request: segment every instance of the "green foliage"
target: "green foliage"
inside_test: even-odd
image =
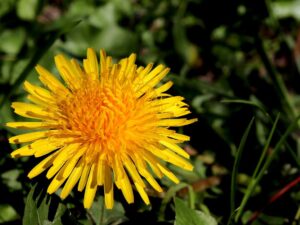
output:
[[[31,189],[27,196],[25,206],[23,221],[23,225],[30,225],[34,224],[41,225],[62,225],[61,216],[65,213],[66,209],[64,205],[59,203],[56,196],[52,196],[46,195],[44,191],[37,185],[34,185]]]
[[[0,207],[0,223],[3,223],[13,221],[19,219],[19,216],[15,210],[11,205],[5,204],[1,204]]]
[[[1,40],[0,50],[8,54],[15,55],[19,52],[25,41],[25,30],[22,28],[16,28],[18,29],[6,30],[2,33],[1,33],[0,37],[2,41]]]
[[[100,225],[118,224],[127,220],[125,216],[125,210],[121,203],[117,202],[113,209],[111,210],[106,209],[104,203],[104,199],[101,195],[93,204],[91,208],[91,209],[88,210],[89,215],[93,222],[93,224]]]
[[[39,1],[37,0],[19,0],[17,4],[17,9],[16,7],[18,17],[21,19],[25,20],[29,20],[30,21],[34,19],[36,15],[36,13],[38,6]]]
[[[178,198],[175,198],[175,213],[176,211],[175,225],[217,225],[217,224],[216,220],[212,217],[200,211],[194,210],[187,207],[184,201]]]

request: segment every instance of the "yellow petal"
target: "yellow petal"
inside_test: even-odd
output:
[[[49,179],[53,177],[62,167],[66,161],[67,160],[60,160],[59,162],[54,164],[54,162],[52,166],[48,171],[46,175],[47,178]],[[56,159],[60,158],[58,157],[60,156],[56,157]]]
[[[60,164],[58,163],[64,162],[71,158],[77,151],[80,146],[80,144],[76,143],[72,144],[68,144],[62,148],[60,149],[58,157],[54,160],[53,164],[55,165],[56,164]],[[83,148],[82,146],[81,148]]]
[[[161,164],[157,164],[157,165],[164,175],[165,175],[171,180],[175,183],[177,183],[175,184],[179,183],[179,179],[169,170],[164,166]]]
[[[72,67],[74,71],[77,75],[78,77],[82,77],[83,79],[83,75],[84,73],[80,65],[75,59],[71,59],[70,61],[72,65]]]
[[[37,157],[47,154],[58,148],[58,146],[54,145],[47,139],[41,139],[36,141],[31,144],[24,146],[12,152],[11,155],[14,159],[14,157],[27,156],[34,155]],[[46,154],[41,154],[41,153],[45,153]]]
[[[157,85],[169,72],[170,69],[168,68],[166,68],[157,75],[156,76],[156,72],[152,74],[156,69],[155,69],[145,77],[144,82],[146,83],[138,90],[137,94],[137,97],[139,97],[150,89]],[[147,80],[149,79],[149,81]],[[149,75],[149,78],[148,77]]]
[[[51,166],[53,161],[57,155],[57,153],[53,153],[55,154],[52,154],[47,157],[38,164],[29,172],[27,176],[31,179],[37,176],[43,172]]]
[[[151,70],[153,66],[153,64],[151,63],[149,64],[138,73],[138,77],[143,78],[141,79],[145,82],[147,80],[143,80],[146,78],[144,78]],[[155,71],[160,70],[164,67],[162,65],[161,64],[160,66],[155,68],[157,70]]]
[[[15,113],[24,117],[32,118],[37,119],[44,119],[55,118],[54,114],[50,112],[44,108],[33,104],[18,102],[13,102],[11,107],[15,109]]]
[[[80,160],[75,167],[72,172],[63,188],[61,193],[60,196],[63,199],[65,199],[69,194],[79,180],[82,173],[84,164],[83,165],[83,160]]]
[[[67,178],[63,179],[58,179],[58,178],[56,175],[53,180],[51,182],[49,186],[48,185],[47,193],[52,194],[57,191],[59,187],[63,184],[66,179]]]
[[[115,156],[115,158],[111,166],[112,166],[115,180],[121,180],[123,177],[125,173],[123,166],[123,163],[122,163],[120,158],[117,156]]]
[[[100,51],[100,70],[101,76],[106,70],[106,54],[104,50],[102,48]]]
[[[154,173],[158,178],[162,178],[163,175],[161,171],[157,165],[159,164],[159,163],[158,159],[154,156],[153,155],[153,154],[147,151],[144,151],[143,153],[144,159],[150,166]]]
[[[93,163],[91,167],[91,168],[88,179],[85,190],[84,199],[84,208],[90,208],[92,204],[96,193],[97,187],[97,181],[96,183],[97,177],[97,172],[95,163]]]
[[[130,175],[133,179],[135,183],[138,183],[141,187],[145,187],[145,185],[138,172],[136,169],[135,165],[132,163],[131,159],[127,158],[128,159],[124,159],[124,164],[126,168],[130,174]]]
[[[72,159],[67,161],[59,171],[59,173],[57,175],[57,179],[63,179],[68,177],[71,173],[75,166],[77,162],[78,158],[77,159],[73,159],[72,157]]]
[[[21,143],[34,141],[45,137],[47,136],[48,131],[41,131],[39,132],[35,132],[24,134],[19,135],[9,138],[9,143],[13,143],[17,144]]]
[[[104,161],[99,159],[99,163],[97,165],[97,183],[100,187],[101,186],[104,184],[105,170],[104,172],[105,168]]]
[[[184,169],[191,171],[193,170],[193,166],[191,163],[184,159],[180,156],[173,152],[167,149],[159,149],[153,146],[149,146],[149,149],[153,154],[167,162],[169,162]]]
[[[107,209],[112,209],[114,204],[113,189],[113,185],[111,169],[107,166],[105,168],[105,174],[104,189],[105,201],[105,205]]]
[[[35,149],[35,157],[40,157],[49,153],[61,147],[52,140],[48,138],[46,139],[42,139],[38,140],[31,144],[31,148],[34,149]]]
[[[13,128],[24,129],[39,129],[50,128],[55,125],[54,124],[50,125],[49,123],[43,122],[10,122],[6,123],[6,126]]]
[[[160,126],[164,126],[171,127],[169,126],[176,127],[184,126],[190,124],[191,124],[197,121],[197,119],[163,119],[165,120],[161,120],[157,123],[159,127]]]
[[[56,66],[61,76],[68,86],[69,87],[73,90],[78,89],[80,86],[80,74],[77,74],[76,71],[70,61],[66,59],[63,55],[58,55],[54,57],[54,58]]]
[[[136,54],[131,54],[128,58],[128,63],[125,73],[126,74],[130,75],[128,76],[135,74],[132,72],[134,68],[134,71],[136,71],[134,63],[135,63],[136,58]]]
[[[160,143],[166,147],[177,153],[182,156],[186,158],[189,158],[190,157],[188,153],[180,147],[178,145],[171,143],[170,142],[161,140],[161,141],[158,142]]]
[[[35,151],[35,150],[29,147],[29,145],[25,145],[27,146],[24,146],[18,149],[14,150],[11,154],[12,157],[15,158],[23,156],[29,156],[34,155]]]
[[[84,66],[86,73],[92,77],[92,80],[95,80],[99,78],[99,73],[98,62],[96,54],[94,50],[90,48],[88,48],[87,53],[87,60],[85,64],[84,62]]]
[[[39,76],[40,81],[54,93],[61,94],[62,96],[66,95],[70,93],[68,89],[52,74],[47,70],[41,66],[39,65],[38,64],[35,68],[38,73],[39,73],[40,77]]]
[[[135,163],[137,166],[139,172],[148,182],[153,188],[159,192],[161,192],[163,191],[161,187],[160,186],[149,172],[148,172],[146,163],[145,163],[139,155],[134,155],[134,159]]]
[[[79,159],[83,154],[85,152],[85,148],[84,150],[83,148],[76,151],[78,151],[74,156],[73,155],[69,161],[68,159],[68,161],[60,171],[58,175],[58,179],[62,179],[69,176],[74,168]]]
[[[189,141],[190,139],[190,137],[189,136],[177,133],[173,133],[173,134],[168,135],[169,137],[182,141]]]
[[[53,96],[51,95],[49,91],[45,89],[38,86],[32,84],[27,81],[25,81],[24,84],[25,90],[31,94],[31,95],[44,102],[53,102],[54,100]]]
[[[82,174],[80,178],[80,180],[78,186],[78,191],[82,191],[84,188],[88,179],[89,171],[90,173],[91,164],[85,164],[83,169]]]
[[[119,184],[121,188],[121,190],[127,202],[130,204],[134,202],[134,197],[132,187],[128,177],[125,173],[122,179],[122,180],[119,181]]]
[[[143,187],[141,186],[137,183],[135,183],[136,188],[144,202],[145,202],[146,205],[149,205],[150,203],[148,196]]]
[[[173,82],[171,81],[169,81],[159,87],[155,89],[155,93],[158,95],[159,95],[164,92],[165,92],[171,88],[173,84]]]

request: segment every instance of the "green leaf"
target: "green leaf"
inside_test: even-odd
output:
[[[15,4],[17,0],[5,0],[3,1],[4,0],[0,1],[0,17],[4,15],[14,8]]]
[[[0,207],[0,223],[3,223],[13,221],[18,219],[19,217],[19,216],[13,207],[7,204],[1,204]]]
[[[194,46],[189,42],[186,36],[186,30],[184,26],[182,24],[181,20],[175,20],[173,30],[174,46],[177,52],[187,64],[192,65],[196,59],[197,57],[197,53]]]
[[[200,211],[195,210],[191,209],[186,205],[184,201],[178,198],[175,198],[175,210],[176,214],[175,221],[174,225],[217,225],[217,224],[216,220],[212,217]]]
[[[113,3],[109,2],[107,4],[101,7],[98,7],[95,11],[89,18],[89,20],[90,24],[98,28],[102,28],[116,25],[117,24],[118,16],[116,12],[115,6]]]
[[[26,199],[25,209],[24,214],[23,221],[23,225],[42,225],[47,224],[58,225],[62,225],[61,217],[65,213],[66,207],[60,203],[58,199],[55,195],[49,196],[45,192],[39,185],[35,185],[30,191]]]
[[[99,225],[118,224],[126,219],[125,215],[125,211],[121,203],[117,202],[115,202],[113,209],[110,210],[105,208],[103,195],[97,198],[97,199],[93,204],[91,208],[92,209],[87,210],[90,216],[93,221],[93,224]]]
[[[34,19],[36,15],[38,6],[38,0],[19,0],[17,6],[17,14],[19,17],[20,18],[24,20],[29,20],[29,21]]]
[[[123,28],[116,26],[110,26],[112,27],[105,28],[96,39],[95,37],[93,41],[95,46],[99,47],[97,48],[102,48],[104,49],[111,54],[120,56],[127,55],[127,54],[132,52],[136,52],[137,46],[137,36],[132,32]]]
[[[14,170],[9,170],[2,173],[1,176],[1,180],[2,178],[4,185],[5,183],[7,187],[12,190],[21,190],[22,186],[18,179],[20,172],[18,169],[12,169]]]
[[[72,17],[84,17],[93,14],[95,10],[95,6],[90,3],[92,2],[86,1],[73,1],[72,4],[69,5],[69,8],[67,12],[66,10],[66,15]]]
[[[274,15],[278,18],[280,19],[282,18],[293,17],[298,20],[300,20],[300,16],[299,12],[300,8],[300,2],[298,1],[277,1],[271,3],[271,7]]]
[[[22,28],[18,28],[16,29],[3,31],[0,35],[1,42],[0,43],[0,51],[2,51],[8,54],[12,54],[13,55],[17,54],[20,50],[25,40],[25,35],[26,37],[25,30]]]
[[[111,2],[113,2],[117,10],[121,13],[126,15],[127,16],[132,16],[134,12],[132,5],[132,2],[128,1],[118,0],[114,0]]]
[[[166,193],[162,201],[161,206],[159,212],[159,219],[160,221],[164,221],[165,219],[165,213],[167,206],[167,205],[176,194],[178,191],[188,186],[186,183],[181,182],[181,183],[174,185],[171,186]]]

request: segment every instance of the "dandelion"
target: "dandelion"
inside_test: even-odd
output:
[[[12,157],[34,156],[43,158],[28,174],[28,178],[33,178],[46,171],[46,177],[51,180],[47,190],[49,194],[55,193],[61,186],[60,198],[65,199],[77,183],[78,191],[84,191],[83,203],[85,208],[91,208],[98,186],[104,186],[104,196],[106,208],[111,209],[114,203],[114,184],[120,189],[128,203],[134,203],[133,184],[145,203],[149,204],[149,198],[145,190],[149,183],[158,193],[163,190],[154,177],[162,178],[164,175],[177,184],[179,179],[165,166],[165,161],[187,170],[192,170],[193,167],[188,160],[189,156],[178,144],[190,139],[186,136],[168,128],[184,126],[193,123],[196,119],[181,118],[190,113],[187,104],[183,102],[183,97],[170,95],[165,93],[172,85],[171,80],[157,87],[158,83],[167,75],[169,69],[160,64],[154,68],[152,64],[139,68],[135,63],[136,55],[132,54],[127,58],[122,59],[116,64],[112,63],[112,59],[101,49],[100,54],[100,64],[94,51],[90,47],[87,51],[87,59],[83,59],[83,69],[75,59],[69,60],[62,55],[55,56],[55,64],[64,82],[64,85],[52,74],[40,65],[36,66],[40,81],[44,84],[44,88],[35,85],[25,81],[24,88],[29,93],[28,98],[31,103],[17,102],[12,103],[12,107],[17,115],[33,119],[26,122],[7,122],[8,127],[33,130],[32,132],[14,136],[9,139],[9,143],[30,143],[10,153]]]

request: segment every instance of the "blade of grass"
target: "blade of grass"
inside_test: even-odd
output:
[[[195,197],[195,193],[193,187],[190,185],[187,186],[188,190],[189,202],[189,206],[191,209],[195,209],[195,201],[196,201]]]
[[[234,96],[230,93],[221,87],[218,86],[207,82],[202,81],[198,79],[184,79],[181,77],[174,75],[170,75],[169,77],[174,83],[180,87],[181,86],[183,86],[190,89],[198,91],[200,93],[207,91],[207,93],[211,93],[213,94],[220,95],[227,98],[234,98]]]
[[[267,141],[265,145],[262,153],[259,160],[258,164],[257,164],[253,174],[252,176],[252,180],[253,179],[257,176],[258,172],[261,167],[262,164],[264,160],[268,150],[273,136],[275,131],[275,129],[279,120],[280,116],[279,112],[274,122],[270,133],[268,137]]]
[[[270,116],[266,110],[260,105],[252,101],[240,99],[236,99],[232,100],[224,99],[226,100],[221,100],[221,103],[233,103],[244,104],[248,105],[253,106],[261,110],[266,116],[270,118]]]
[[[235,198],[237,179],[237,175],[240,162],[244,147],[250,131],[252,127],[254,120],[254,118],[252,118],[245,131],[243,135],[236,154],[232,172],[231,179],[231,187],[230,200],[230,204],[231,214],[234,212],[235,208]]]
[[[227,100],[223,100],[220,102],[226,103],[230,103],[247,104],[256,107],[262,111],[267,117],[272,124],[274,124],[274,121],[267,111],[260,105],[254,102],[246,100],[238,99],[234,100],[230,100],[226,99]],[[286,147],[288,151],[291,155],[292,159],[294,159],[299,168],[300,166],[300,161],[296,154],[293,150],[288,143],[286,143]],[[281,136],[283,134],[280,131],[276,130],[276,133]]]
[[[239,208],[235,217],[235,221],[236,223],[239,219],[253,191],[260,181],[276,155],[277,155],[289,134],[297,127],[300,116],[298,116],[294,121],[287,129],[275,146],[273,151],[266,160],[264,164],[259,172],[256,172],[257,176],[253,179],[250,182],[248,186],[245,194],[242,200]]]

